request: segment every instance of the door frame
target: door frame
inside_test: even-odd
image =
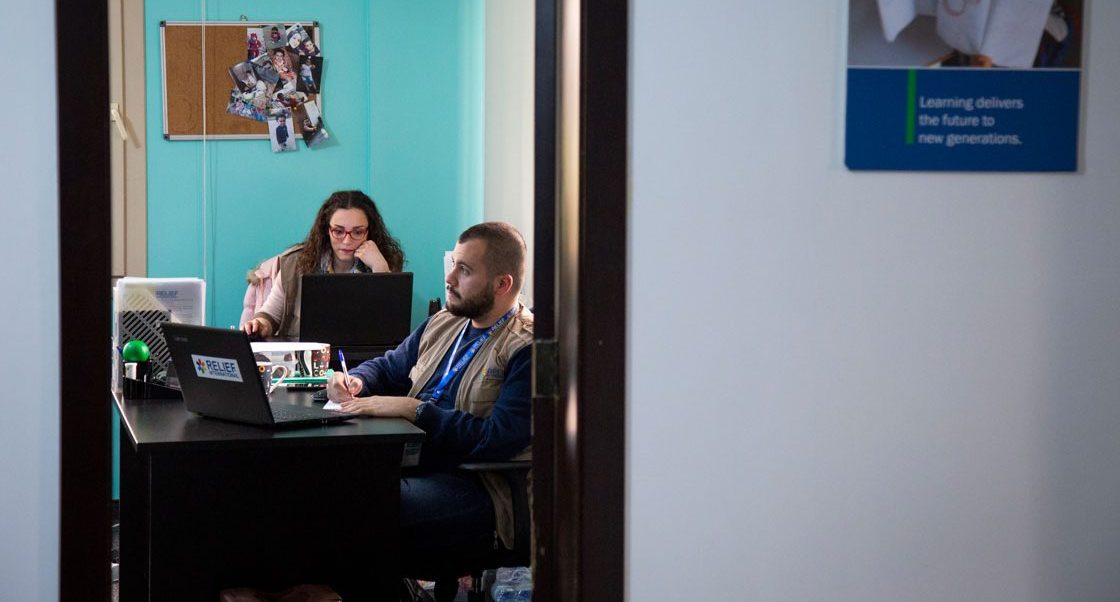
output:
[[[89,599],[91,592],[103,592],[105,600],[111,595],[110,553],[111,543],[111,412],[109,361],[107,343],[110,339],[110,191],[108,2],[55,2],[58,117],[59,219],[59,293],[60,297],[59,370],[60,435],[59,600]],[[73,40],[83,40],[82,52],[74,52]]]
[[[544,601],[623,600],[625,593],[626,316],[627,214],[627,120],[628,2],[624,0],[537,0],[537,53],[535,313],[535,348],[555,349],[555,382],[534,389],[534,515],[536,522],[534,553],[535,599]],[[552,359],[537,357],[534,378],[540,381],[543,371],[537,369]]]
[[[146,109],[144,29],[144,0],[108,0],[109,95],[108,102],[117,105],[119,124],[114,126],[110,136],[112,209],[111,274],[113,278],[147,275],[146,128]]]
[[[627,219],[627,86],[628,4],[626,0],[538,0],[537,86],[536,278],[553,266],[547,295],[536,286],[536,312],[552,314],[538,323],[538,334],[556,338],[558,397],[553,404],[535,406],[534,510],[538,521],[534,556],[538,600],[623,600],[625,573],[625,398]],[[55,1],[56,43],[57,69],[59,153],[60,413],[60,600],[83,599],[96,590],[110,596],[111,439],[110,380],[103,351],[109,336],[110,216],[108,3]],[[542,78],[551,73],[552,98],[542,94]],[[83,53],[68,52],[76,38],[88,41]],[[539,40],[553,39],[551,58]]]

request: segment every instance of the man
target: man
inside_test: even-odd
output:
[[[336,372],[329,382],[328,395],[347,412],[411,420],[426,432],[416,473],[409,473],[401,480],[401,520],[402,566],[407,576],[425,578],[455,574],[461,559],[492,548],[495,530],[504,546],[513,548],[512,503],[508,487],[500,476],[456,469],[463,462],[506,460],[529,452],[531,421],[530,363],[533,321],[532,313],[517,301],[525,270],[525,242],[519,232],[507,223],[489,222],[472,226],[461,234],[453,252],[454,265],[445,280],[448,297],[447,308],[426,320],[395,349],[350,371],[348,377]]]

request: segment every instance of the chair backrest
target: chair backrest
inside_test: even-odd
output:
[[[484,559],[479,570],[507,566],[529,566],[531,555],[530,543],[532,526],[529,498],[529,476],[532,464],[531,460],[512,460],[503,462],[469,463],[460,465],[460,468],[468,470],[494,472],[503,476],[510,488],[514,515],[514,548],[510,551],[499,545],[490,558]]]
[[[490,568],[495,568],[505,566],[529,566],[531,557],[530,541],[532,528],[531,521],[531,510],[529,502],[529,475],[531,463],[525,462],[530,466],[520,466],[502,470],[501,474],[506,478],[511,490],[514,513],[514,550],[506,550],[500,547],[495,552],[494,564]]]
[[[478,463],[466,463],[459,466],[463,470],[497,472],[503,476],[510,488],[514,515],[514,547],[511,551],[498,544],[486,554],[477,558],[465,559],[463,573],[472,575],[474,591],[469,595],[470,600],[482,599],[485,586],[482,576],[484,570],[515,566],[529,566],[531,559],[531,533],[532,529],[528,487],[530,478],[531,461],[525,460],[514,461]],[[436,602],[453,599],[458,588],[458,575],[448,575],[438,579],[436,585]]]

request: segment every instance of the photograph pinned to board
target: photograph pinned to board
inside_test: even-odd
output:
[[[258,80],[252,63],[246,61],[233,66],[229,69],[229,73],[235,85],[239,91],[243,93],[255,90]]]
[[[293,151],[297,150],[295,138],[292,134],[291,118],[292,112],[287,109],[280,109],[272,111],[268,118],[269,132],[273,153]]]
[[[311,94],[317,94],[319,91],[319,83],[322,70],[323,58],[319,57],[301,56],[299,64],[299,74],[297,85],[299,91]]]
[[[249,61],[261,55],[264,49],[264,36],[263,29],[259,27],[251,27],[246,29],[246,60]]]
[[[276,84],[279,79],[279,75],[273,67],[266,52],[250,61],[258,78],[263,80],[271,84]]]
[[[278,75],[280,80],[294,82],[296,78],[294,54],[282,46],[278,48],[270,49],[268,53],[271,66]]]
[[[287,45],[286,30],[283,24],[276,23],[263,27],[265,34],[264,42],[265,44],[265,49],[270,51],[276,48],[282,48]]]
[[[302,106],[303,116],[301,125],[303,138],[307,147],[311,148],[320,144],[330,137],[324,126],[316,101],[311,101],[306,103]]]
[[[304,93],[297,91],[294,86],[286,86],[275,92],[272,101],[272,108],[294,110],[304,104],[308,100],[308,96]]]
[[[308,32],[304,29],[300,23],[296,23],[287,29],[288,47],[300,55],[308,57],[318,57],[321,53]]]
[[[272,104],[272,94],[273,86],[265,81],[258,79],[253,89],[247,92],[242,92],[238,89],[231,90],[229,102],[226,110],[230,114],[262,122],[268,121],[268,112]]]

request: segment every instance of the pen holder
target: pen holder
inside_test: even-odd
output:
[[[141,381],[124,377],[122,383],[122,392],[125,399],[178,399],[182,397],[181,390],[154,383]]]

